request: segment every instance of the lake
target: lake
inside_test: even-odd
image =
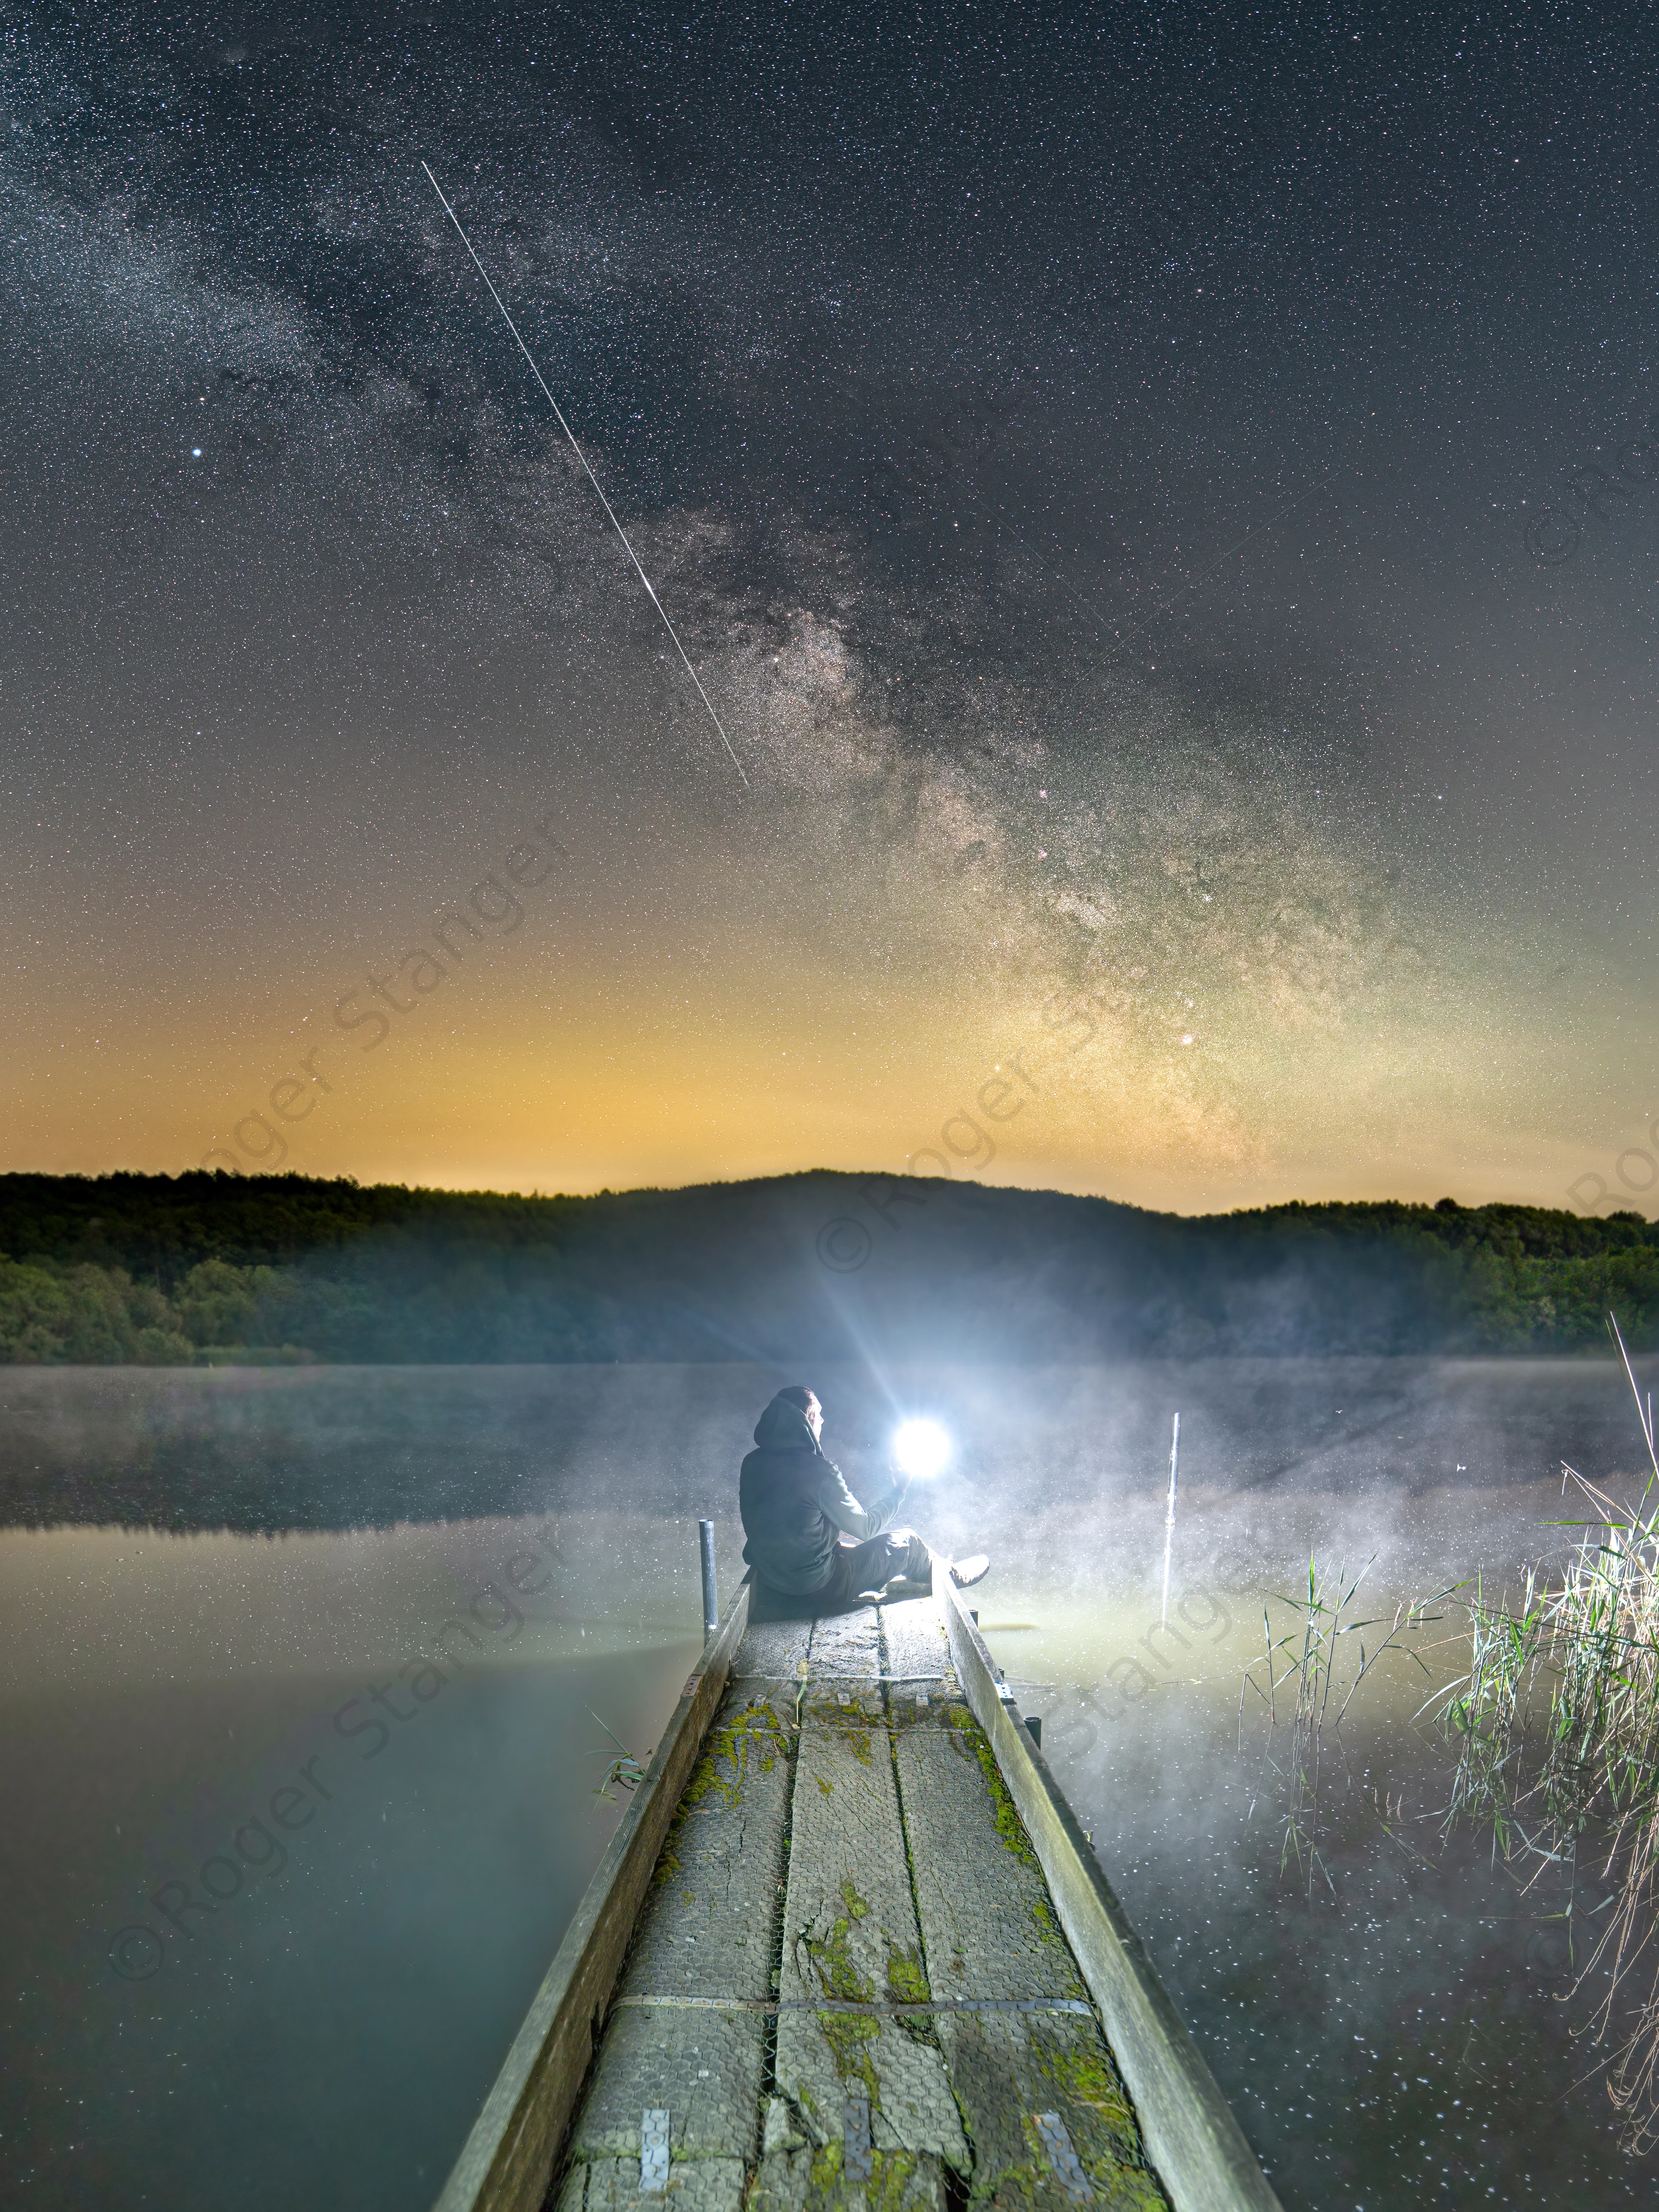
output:
[[[997,1565],[976,1596],[983,1624],[1129,1911],[1291,2212],[1309,2207],[1647,2202],[1654,2169],[1627,2159],[1583,2044],[1555,1891],[1531,1892],[1472,1840],[1437,1843],[1446,1755],[1414,1712],[1455,1619],[1360,1686],[1322,1799],[1318,1880],[1281,1864],[1284,1743],[1239,1695],[1270,1605],[1319,1559],[1370,1568],[1370,1611],[1563,1548],[1560,1460],[1602,1481],[1636,1474],[1642,1444],[1621,1374],[1607,1362],[1346,1361],[790,1373],[746,1366],[390,1370],[0,1370],[0,1713],[11,1816],[5,1824],[3,2172],[8,2200],[37,2205],[425,2208],[434,2196],[621,1808],[593,1794],[618,1746],[648,1752],[700,1644],[695,1519],[715,1518],[724,1591],[739,1573],[734,1471],[759,1407],[781,1381],[813,1380],[827,1404],[826,1445],[857,1487],[874,1477],[897,1413],[933,1413],[959,1441],[957,1462],[908,1516],[943,1549],[990,1548]],[[1167,1626],[1160,1625],[1169,1426],[1182,1412],[1182,1475]]]

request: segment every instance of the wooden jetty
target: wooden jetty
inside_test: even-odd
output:
[[[1279,2202],[1122,1912],[957,1591],[814,1620],[761,1620],[747,1581],[702,1655],[438,2202],[437,2212],[811,2212],[834,2205],[879,2212],[1121,2208],[1121,2212],[1274,2212]]]

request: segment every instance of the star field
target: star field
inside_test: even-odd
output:
[[[823,1166],[901,1169],[1024,1036],[1089,1036],[982,1172],[1192,1210],[1295,1195],[1565,1199],[1568,1183],[1643,1132],[1652,1095],[1655,510],[1649,380],[1658,295],[1649,15],[1540,7],[1215,18],[1200,10],[490,9],[420,6],[269,13],[33,8],[6,38],[0,204],[6,287],[0,740],[7,1166],[183,1170],[220,1148],[307,1050],[331,1082],[285,1155],[306,1171],[568,1190]],[[532,823],[546,823],[558,863],[515,927],[444,963],[433,931]],[[742,767],[738,774],[590,486],[422,171],[451,198],[646,568]],[[443,972],[372,1046],[337,1010],[423,949]]]

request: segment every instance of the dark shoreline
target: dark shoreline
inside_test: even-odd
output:
[[[1103,1358],[1601,1353],[1612,1308],[1633,1349],[1659,1347],[1659,1226],[1626,1211],[1601,1218],[1516,1205],[1298,1204],[1205,1218],[1153,1213],[1103,1200],[948,1181],[813,1173],[738,1183],[573,1199],[421,1190],[282,1176],[0,1176],[0,1364],[189,1365],[230,1360],[400,1365],[857,1360],[872,1346],[901,1360],[1088,1361]]]

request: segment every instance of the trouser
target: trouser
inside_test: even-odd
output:
[[[830,1580],[811,1600],[818,1613],[835,1613],[854,1606],[862,1592],[881,1590],[887,1583],[903,1577],[917,1594],[932,1589],[932,1555],[927,1544],[911,1531],[899,1528],[858,1543],[838,1543],[833,1559]]]

